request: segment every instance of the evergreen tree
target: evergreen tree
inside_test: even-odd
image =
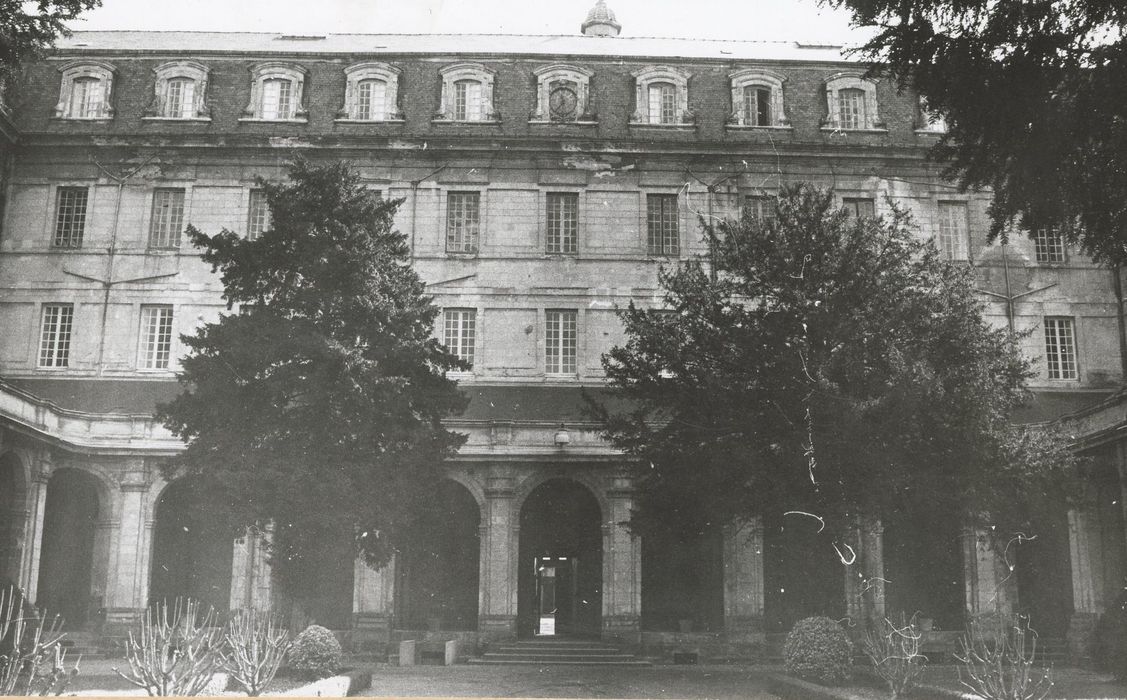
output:
[[[403,200],[385,201],[363,187],[347,164],[316,165],[299,160],[290,167],[288,184],[261,183],[272,215],[270,228],[252,241],[225,230],[212,237],[189,226],[188,235],[221,278],[228,307],[238,309],[182,338],[190,352],[182,361],[182,394],[159,410],[163,422],[187,443],[187,449],[168,465],[168,476],[194,476],[205,501],[239,528],[272,521],[275,569],[297,599],[315,595],[326,570],[325,553],[335,549],[348,557],[359,553],[374,565],[386,561],[403,536],[405,525],[438,485],[444,462],[465,439],[442,428],[441,419],[461,412],[467,401],[444,373],[462,364],[431,336],[436,310],[411,266],[406,238],[392,228],[393,215]]]
[[[628,339],[602,360],[614,393],[635,407],[630,412],[595,406],[611,441],[634,458],[640,499],[632,524],[639,532],[695,531],[772,512],[796,511],[822,520],[827,538],[839,538],[857,515],[956,513],[1006,527],[1017,525],[1040,499],[1059,496],[1073,465],[1063,442],[1048,432],[1012,426],[1009,416],[1026,398],[1031,369],[1007,331],[988,326],[974,292],[970,266],[942,261],[933,243],[919,240],[905,211],[895,211],[888,219],[857,218],[834,206],[833,193],[798,184],[784,189],[778,198],[776,219],[721,222],[710,235],[712,274],[703,258],[661,272],[665,309],[642,309],[632,305],[621,313]]]
[[[30,2],[23,0],[0,0],[0,85],[22,65],[43,55],[44,51],[53,46],[56,38],[70,34],[65,23],[75,19],[83,12],[101,5],[101,0],[37,0]]]

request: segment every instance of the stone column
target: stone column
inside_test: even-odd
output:
[[[871,625],[877,623],[885,617],[885,584],[883,558],[883,525],[878,518],[858,518],[844,544],[840,546],[845,572],[846,613],[852,620]]]
[[[607,493],[608,511],[603,526],[603,639],[634,644],[640,643],[641,581],[641,548],[640,539],[632,535],[627,527],[633,504],[633,490],[631,480],[626,476],[615,476]]]
[[[269,611],[273,609],[274,602],[272,573],[268,558],[272,526],[268,526],[264,529],[250,528],[240,537],[233,541],[231,588],[229,605],[231,610],[250,609]]]
[[[513,478],[508,477],[489,477],[486,482],[485,499],[480,530],[479,598],[479,635],[483,641],[512,638],[516,636],[517,603],[517,574],[519,515],[515,511]]]
[[[142,469],[125,473],[120,482],[116,515],[107,545],[100,546],[97,537],[95,544],[95,560],[104,555],[110,563],[104,597],[107,627],[111,629],[129,628],[139,619],[147,605],[150,549],[148,536],[151,532],[151,525],[147,523],[146,503],[151,485]],[[95,565],[95,586],[98,586],[98,571]],[[102,546],[108,550],[102,555]]]
[[[49,461],[33,464],[28,492],[28,514],[24,528],[20,569],[18,583],[28,597],[34,600],[38,594],[38,581],[48,483],[51,475]]]
[[[724,628],[729,638],[757,633],[761,636],[763,631],[764,597],[764,532],[761,518],[757,517],[751,521],[725,531],[723,560],[724,568],[724,603],[725,607]]]
[[[1016,590],[1016,579],[1012,562],[1007,562],[996,549],[989,532],[980,528],[966,527],[963,531],[963,543],[967,622],[982,620],[988,626],[997,615],[1007,615],[1012,613]]]
[[[1074,613],[1071,617],[1067,637],[1071,660],[1075,663],[1083,662],[1089,655],[1091,640],[1100,616],[1104,611],[1108,602],[1105,598],[1103,575],[1103,557],[1100,521],[1094,494],[1089,492],[1080,508],[1069,510],[1067,515]]]
[[[394,612],[395,564],[394,558],[380,569],[373,569],[361,559],[357,559],[354,566],[354,584],[353,607],[354,616],[353,643],[358,649],[366,651],[378,651],[386,648],[391,640],[391,631]]]

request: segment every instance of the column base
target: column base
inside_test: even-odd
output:
[[[103,636],[123,636],[136,629],[146,610],[138,608],[104,608],[105,615],[100,631]]]
[[[619,616],[604,616],[602,620],[602,638],[604,642],[624,644],[635,646],[639,645],[641,640],[640,617],[632,615],[621,615]]]
[[[351,632],[351,644],[354,651],[359,652],[379,651],[385,649],[391,640],[391,615],[379,613],[354,613],[353,628]]]
[[[1067,634],[1067,644],[1070,663],[1080,666],[1090,666],[1092,661],[1091,650],[1093,640],[1099,620],[1099,613],[1074,612],[1070,619]]]
[[[760,638],[764,631],[764,624],[762,616],[726,616],[724,619],[724,629],[728,638],[733,639],[748,635],[755,635]]]
[[[486,644],[493,642],[511,640],[517,638],[517,620],[515,615],[484,615],[479,617],[478,630],[480,643]]]

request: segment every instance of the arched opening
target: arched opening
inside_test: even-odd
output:
[[[169,485],[162,493],[156,505],[153,533],[152,568],[150,595],[150,603],[167,602],[172,606],[177,598],[190,598],[200,601],[204,610],[209,606],[221,615],[229,610],[233,551],[233,537],[231,531],[204,509],[201,495],[189,479],[180,479]]]
[[[1072,581],[1068,518],[1066,509],[1062,506],[1044,510],[1028,531],[1013,533],[1008,541],[999,541],[996,546],[1004,560],[1005,566],[1015,571],[1017,584],[1017,604],[1014,611],[1029,617],[1030,625],[1040,636],[1050,638],[1064,638],[1067,634],[1073,609]]]
[[[642,575],[641,607],[641,625],[646,631],[716,632],[722,630],[724,613],[723,534],[720,528],[714,527],[695,532],[655,533],[641,538]]]
[[[954,512],[923,512],[917,507],[910,512],[890,515],[882,519],[886,611],[890,619],[898,621],[900,612],[910,618],[914,613],[924,620],[931,620],[934,630],[961,631],[965,626],[966,597],[962,530],[959,514]]]
[[[52,614],[61,616],[68,629],[82,628],[101,605],[101,600],[95,600],[92,591],[92,575],[95,538],[100,509],[105,506],[99,500],[99,484],[94,476],[76,469],[64,468],[56,471],[48,481],[43,527],[36,605]]]
[[[528,496],[521,508],[518,571],[518,632],[521,636],[552,635],[597,636],[601,633],[602,582],[602,514],[598,501],[588,489],[576,482],[566,479],[551,479],[537,486]]]
[[[24,525],[26,492],[21,464],[14,454],[8,453],[0,457],[0,587],[18,583],[20,562],[22,552],[21,543]]]
[[[765,628],[768,633],[788,632],[797,621],[808,616],[823,615],[837,619],[845,617],[844,579],[845,574],[841,560],[835,552],[830,538],[824,533],[819,533],[818,523],[811,518],[799,515],[786,516],[777,511],[764,516],[764,533]]]
[[[476,630],[478,618],[480,539],[479,532],[480,516],[478,504],[470,492],[458,482],[447,480],[440,484],[431,500],[411,528],[411,538],[400,551],[397,570],[399,627],[409,629]]]

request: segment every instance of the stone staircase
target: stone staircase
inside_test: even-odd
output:
[[[649,666],[650,662],[639,658],[634,655],[602,642],[564,638],[550,639],[523,640],[495,645],[480,657],[467,660],[470,664],[515,665],[577,665],[600,666]]]
[[[65,652],[69,661],[77,660],[80,654],[83,660],[91,660],[111,658],[111,656],[118,656],[109,654],[104,642],[98,634],[84,631],[67,631],[60,643]]]

